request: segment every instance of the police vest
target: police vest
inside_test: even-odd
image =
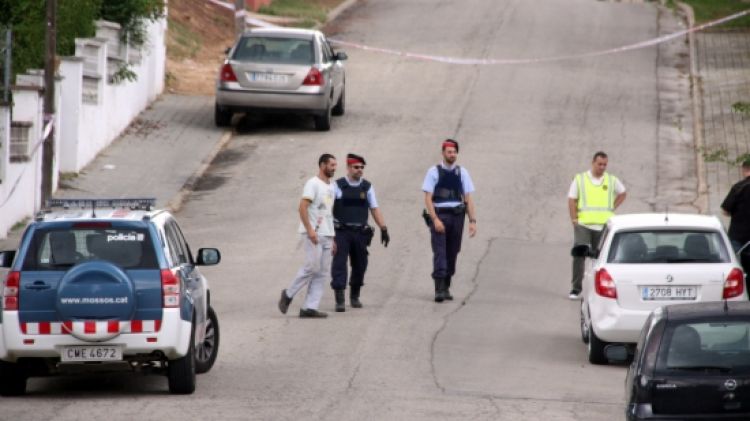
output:
[[[576,180],[578,188],[578,223],[585,225],[604,225],[614,213],[615,189],[616,177],[605,172],[603,176],[602,185],[597,185],[593,184],[587,172],[584,172],[576,175]]]
[[[336,181],[337,184],[342,193],[340,198],[337,198],[334,203],[333,214],[334,218],[340,223],[345,224],[365,225],[368,220],[369,203],[367,194],[372,184],[363,179],[359,185],[355,186],[350,185],[346,179],[342,177]]]
[[[439,165],[436,166],[438,173],[438,180],[434,188],[434,191],[432,197],[433,203],[459,202],[463,202],[463,186],[461,178],[461,170],[459,165],[452,169],[446,169]]]

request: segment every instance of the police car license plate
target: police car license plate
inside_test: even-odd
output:
[[[642,289],[642,300],[695,300],[697,297],[697,287],[689,286],[644,286]]]
[[[98,361],[118,361],[122,360],[122,346],[116,345],[102,345],[100,346],[67,346],[62,348],[61,357],[61,362],[75,362]]]

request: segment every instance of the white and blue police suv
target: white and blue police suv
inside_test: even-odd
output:
[[[213,248],[200,248],[194,257],[174,217],[168,211],[152,210],[154,199],[59,199],[48,202],[47,206],[26,229],[17,250],[1,252],[2,267],[9,268],[4,283],[0,321],[0,395],[24,395],[28,377],[63,374],[85,370],[128,370],[167,374],[170,393],[188,394],[195,390],[196,374],[210,370],[217,356],[219,341],[219,328],[217,316],[211,307],[208,283],[196,266],[219,264],[220,252]]]

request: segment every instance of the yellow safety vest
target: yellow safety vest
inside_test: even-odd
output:
[[[597,185],[593,184],[587,172],[577,174],[576,179],[578,187],[578,223],[585,225],[604,225],[610,217],[614,215],[614,203],[616,195],[615,190],[616,177],[604,172],[602,185]]]

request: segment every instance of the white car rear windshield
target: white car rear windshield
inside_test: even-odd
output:
[[[731,261],[721,234],[714,231],[685,230],[653,231],[641,231],[617,232],[612,241],[608,256],[608,263],[634,263],[638,264],[649,263],[727,263]]]
[[[97,229],[78,228],[74,229],[50,230],[39,230],[35,232],[30,247],[23,264],[23,270],[64,270],[78,263],[95,260],[104,260],[126,269],[157,269],[158,265],[154,248],[151,241],[149,233],[146,229],[116,228]]]
[[[313,42],[310,40],[290,38],[258,37],[245,37],[240,40],[233,54],[232,59],[236,61],[265,63],[284,64],[302,64],[309,65],[314,63],[314,57]]]

